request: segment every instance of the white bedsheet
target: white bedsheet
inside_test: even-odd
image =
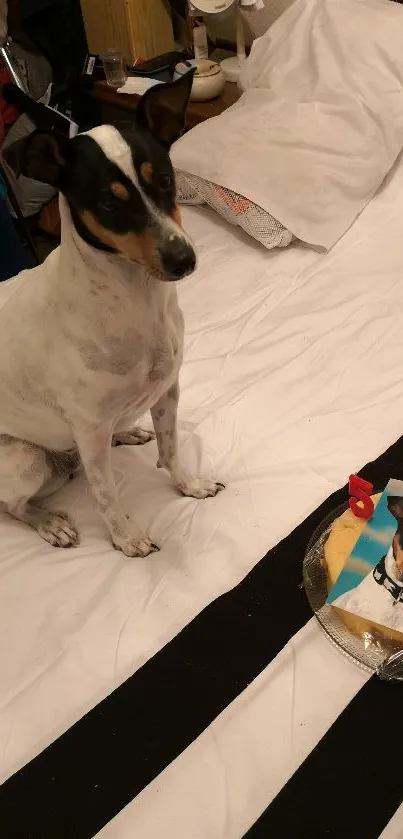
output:
[[[188,465],[226,481],[227,489],[214,500],[202,502],[176,497],[165,475],[155,468],[155,444],[139,449],[120,448],[113,453],[117,480],[126,508],[147,528],[162,550],[146,560],[128,560],[112,549],[83,478],[76,479],[54,498],[55,507],[68,509],[82,530],[82,546],[66,552],[53,550],[26,526],[3,517],[0,521],[0,765],[2,780],[28,761],[156,652],[214,597],[235,585],[271,546],[275,544],[362,464],[380,454],[403,431],[403,230],[403,162],[340,243],[326,257],[300,245],[270,254],[206,210],[191,208],[184,212],[185,223],[196,239],[200,258],[197,274],[180,284],[180,296],[187,323],[185,361],[182,374],[181,441]],[[202,817],[191,829],[185,822],[184,791],[176,765],[180,761],[185,776],[188,750],[142,793],[141,830],[125,833],[131,805],[105,831],[105,838],[138,835],[145,839],[163,836],[184,839],[237,837],[267,803],[268,791],[278,790],[307,752],[300,718],[308,727],[311,745],[359,688],[366,677],[329,646],[312,621],[285,649],[283,657],[308,643],[307,664],[293,681],[282,674],[281,656],[214,723],[215,739],[206,732],[189,749],[202,749],[211,757],[237,713],[245,720],[249,760],[241,756],[241,741],[233,742],[231,771],[244,794],[242,814],[237,796],[229,800],[219,781],[222,765],[214,769],[207,758],[199,764],[197,796],[208,795],[208,786],[216,776],[215,794],[226,813],[204,832]],[[275,775],[261,751],[262,713],[265,717],[265,739],[283,756]],[[329,711],[329,684],[319,665],[327,655],[334,660],[336,678]],[[248,790],[248,760],[261,762],[260,784]],[[160,794],[174,783],[169,813],[155,806],[155,790]],[[290,708],[279,727],[268,707],[282,707],[282,696]],[[2,301],[12,292],[12,284],[0,287]],[[203,817],[207,823],[212,814],[208,807]]]

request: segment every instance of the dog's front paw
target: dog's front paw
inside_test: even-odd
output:
[[[186,478],[188,479],[179,481],[176,485],[181,494],[199,499],[204,499],[208,497],[214,497],[225,488],[225,485],[219,482],[209,480],[202,478]]]
[[[133,429],[127,432],[117,433],[113,435],[112,445],[116,446],[123,445],[143,445],[155,439],[155,434],[151,431],[147,431],[138,427],[134,427]]]
[[[122,551],[127,557],[145,557],[159,550],[158,546],[153,543],[146,534],[139,533],[134,536],[130,534],[120,535],[113,535],[112,539],[114,547],[118,550]]]

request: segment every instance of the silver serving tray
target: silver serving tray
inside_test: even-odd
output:
[[[324,565],[324,546],[333,522],[349,508],[346,502],[332,511],[320,524],[313,534],[307,547],[303,564],[303,582],[308,601],[322,629],[334,645],[346,656],[368,672],[376,673],[380,678],[391,681],[403,681],[403,644],[387,639],[379,633],[365,633],[360,636],[353,634],[339,618],[332,606],[326,603],[328,593]]]

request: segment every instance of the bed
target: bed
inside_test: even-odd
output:
[[[84,478],[79,475],[55,497],[54,506],[69,510],[83,534],[80,547],[64,553],[45,545],[26,525],[0,518],[0,823],[6,839],[239,839],[243,836],[290,839],[401,839],[403,832],[402,788],[398,766],[402,686],[389,686],[352,663],[331,645],[312,616],[300,582],[305,545],[322,518],[347,497],[346,480],[356,470],[382,488],[390,476],[403,479],[403,329],[403,160],[401,156],[374,198],[328,255],[300,243],[270,252],[206,208],[184,208],[184,223],[198,245],[198,272],[179,285],[186,325],[185,360],[181,375],[180,436],[185,459],[192,468],[226,482],[226,491],[206,503],[178,497],[156,465],[155,443],[137,449],[122,447],[113,451],[116,479],[124,504],[164,549],[147,560],[128,560],[111,548]],[[12,283],[0,286],[1,305],[13,291]]]

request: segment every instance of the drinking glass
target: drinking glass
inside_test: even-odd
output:
[[[127,77],[125,65],[125,61],[123,53],[110,49],[104,54],[100,56],[102,61],[107,83],[110,87],[118,88],[123,86]]]

